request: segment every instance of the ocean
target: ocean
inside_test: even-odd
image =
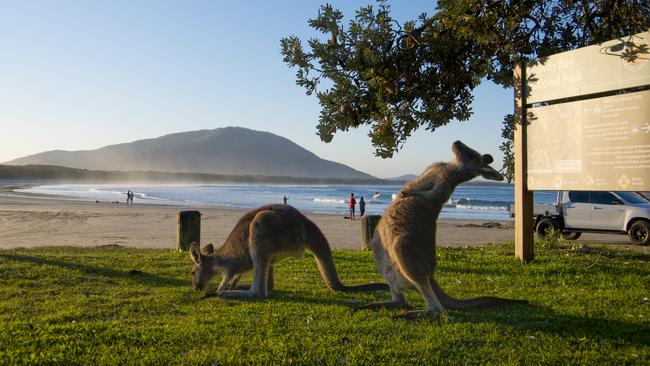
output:
[[[349,213],[346,202],[351,192],[358,198],[363,196],[366,203],[366,214],[382,214],[392,200],[393,195],[398,193],[402,186],[323,185],[277,185],[215,184],[185,185],[130,185],[50,184],[15,190],[16,193],[43,194],[79,198],[104,202],[120,201],[125,203],[127,190],[135,192],[135,203],[145,203],[175,205],[187,207],[226,207],[248,209],[271,203],[282,203],[283,196],[287,196],[289,204],[304,212],[343,215]],[[443,218],[477,220],[510,220],[509,205],[514,202],[514,187],[507,185],[490,185],[470,184],[457,187],[451,198],[444,207],[439,217]],[[535,192],[535,203],[554,203],[556,195],[555,190]]]

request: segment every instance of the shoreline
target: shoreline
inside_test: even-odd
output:
[[[75,201],[105,204],[126,204],[125,200],[126,188],[115,189],[113,185],[90,184],[88,185],[100,188],[88,190],[87,194],[72,193],[66,190],[45,190],[30,192],[15,192],[15,190],[24,190],[45,185],[77,185],[77,183],[53,182],[19,182],[3,183],[0,179],[0,196],[6,196],[16,198],[31,198],[58,201]],[[246,200],[240,201],[233,200],[217,201],[194,199],[185,200],[181,198],[164,198],[157,193],[152,194],[145,190],[150,187],[146,185],[141,197],[136,197],[136,204],[148,206],[170,207],[194,209],[198,208],[207,209],[241,210],[246,211],[256,208],[255,201]],[[472,198],[462,198],[465,202],[455,207],[456,203],[450,200],[441,213],[441,220],[469,220],[475,222],[493,221],[504,222],[513,222],[512,218],[505,207],[498,208],[483,206],[472,207]],[[346,204],[334,206],[330,205],[332,196],[325,193],[325,199],[317,196],[312,201],[321,203],[314,205],[311,201],[307,202],[304,197],[300,197],[298,201],[292,203],[295,207],[305,214],[344,215],[348,212]],[[390,202],[386,202],[385,198],[380,202],[369,202],[366,213],[370,215],[381,215]],[[292,188],[290,186],[269,184],[270,187]],[[267,200],[256,200],[261,205],[274,202]],[[111,196],[97,195],[96,192],[109,193]],[[229,187],[246,187],[246,185],[235,184]],[[391,193],[383,192],[384,197],[389,197]],[[134,186],[131,184],[121,184],[125,186]],[[353,187],[362,190],[365,187]],[[324,187],[319,184],[314,187]],[[502,203],[498,200],[496,206]],[[180,184],[181,189],[186,185]],[[397,192],[400,187],[395,187]],[[283,193],[278,193],[280,198]],[[137,189],[137,185],[131,189]]]
[[[118,245],[143,248],[175,248],[178,211],[197,208],[202,214],[201,239],[203,244],[212,243],[219,246],[223,243],[238,220],[248,209],[229,207],[204,207],[142,203],[133,204],[102,202],[72,198],[27,196],[7,193],[7,189],[0,189],[0,248],[52,246],[85,246]],[[504,242],[513,239],[512,229],[507,222],[502,222],[505,228],[479,227],[485,222],[473,220],[439,219],[438,224],[438,246],[461,246]],[[361,220],[348,220],[337,214],[304,212],[323,232],[333,249],[361,249]],[[467,227],[468,223],[476,227]]]
[[[70,199],[15,196],[0,193],[0,249],[6,249],[22,247],[30,248],[46,246],[70,246],[89,247],[109,245],[143,248],[175,249],[178,212],[187,209],[197,209],[202,213],[201,228],[201,244],[212,243],[216,246],[221,246],[240,217],[249,210],[229,207],[205,207],[177,206],[137,203],[128,205],[124,203],[116,204]],[[514,241],[514,229],[511,221],[500,221],[449,219],[438,219],[437,224],[437,247],[453,247],[478,246]],[[305,213],[322,231],[333,249],[361,249],[361,229],[360,220],[352,221],[336,214]],[[650,248],[632,245],[625,235],[586,234],[574,243],[589,243],[606,244],[648,253]]]

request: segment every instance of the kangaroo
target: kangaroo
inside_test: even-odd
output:
[[[253,209],[241,217],[221,248],[215,250],[211,243],[202,249],[197,243],[190,244],[190,254],[193,261],[192,278],[194,288],[198,290],[205,288],[214,275],[220,273],[222,278],[215,295],[227,298],[266,298],[274,286],[273,265],[282,258],[292,256],[299,258],[303,256],[306,248],[312,252],[316,259],[321,276],[328,287],[337,291],[369,291],[387,289],[387,284],[372,283],[354,286],[347,286],[342,284],[337,274],[329,244],[322,232],[314,223],[293,207],[288,205],[274,204]],[[253,270],[253,277],[251,287],[237,286],[240,275]]]
[[[444,292],[433,276],[436,265],[435,245],[436,221],[443,206],[449,199],[456,186],[473,178],[479,176],[492,180],[500,181],[504,178],[495,170],[488,165],[494,161],[490,155],[482,155],[456,140],[451,147],[456,161],[435,163],[431,165],[416,179],[406,183],[398,196],[386,210],[378,225],[370,245],[374,254],[376,265],[389,286],[393,301],[367,304],[356,308],[355,310],[384,307],[411,310],[403,294],[404,290],[413,288],[419,292],[425,301],[427,310],[419,311],[409,311],[397,317],[410,319],[425,316],[438,316],[442,319],[446,319],[445,308],[458,309],[479,308],[509,304],[526,304],[526,300],[513,300],[494,297],[479,297],[466,300],[455,299]]]

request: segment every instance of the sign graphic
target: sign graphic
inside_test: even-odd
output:
[[[607,91],[642,86],[650,84],[650,32],[642,33],[558,54],[528,62],[527,67],[528,85],[527,103],[535,103],[602,92]]]
[[[528,103],[535,103],[615,90],[627,89],[610,96],[551,104],[527,109],[527,190],[608,190],[650,191],[650,92],[647,88],[650,83],[650,52],[649,47],[650,33],[646,32],[632,36],[551,56],[543,60],[531,62],[527,68],[528,82]],[[641,92],[631,88],[642,87]]]

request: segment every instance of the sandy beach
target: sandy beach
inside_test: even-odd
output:
[[[88,246],[117,245],[142,248],[175,248],[178,211],[193,208],[141,204],[127,205],[55,198],[18,197],[0,193],[0,248],[51,246]],[[440,219],[438,223],[437,242],[439,246],[461,247],[506,242],[515,239],[511,221],[489,223],[476,221]],[[361,249],[361,230],[360,221],[347,220],[338,215],[306,214],[319,226],[334,249]],[[201,230],[201,243],[213,243],[218,246],[223,243],[237,221],[245,211],[236,209],[216,208],[198,208],[202,215]],[[647,248],[631,246],[625,235],[584,234],[578,242],[599,243],[633,247],[637,250],[648,251]]]

